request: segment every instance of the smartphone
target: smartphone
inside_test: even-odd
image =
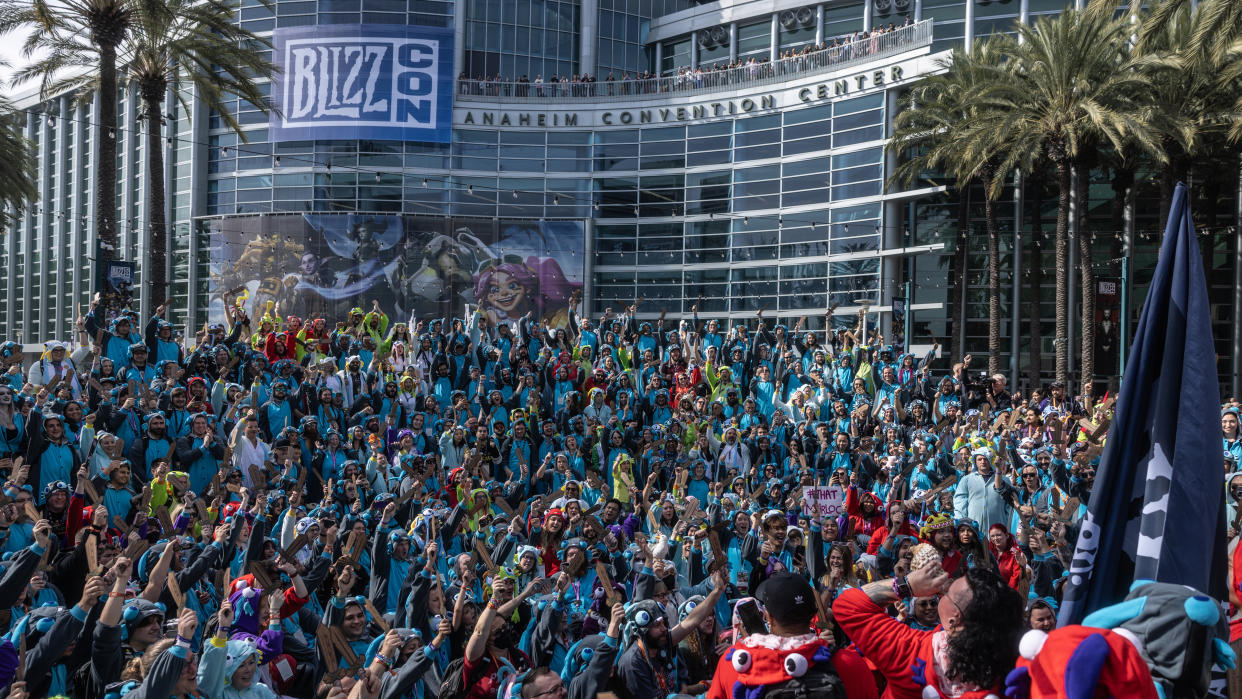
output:
[[[738,603],[737,612],[748,635],[761,634],[766,634],[768,631],[766,624],[755,600],[751,599]]]

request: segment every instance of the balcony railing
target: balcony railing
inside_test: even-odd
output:
[[[486,101],[547,102],[575,99],[598,101],[632,101],[637,97],[692,93],[757,86],[784,82],[801,75],[818,73],[879,60],[932,44],[932,20],[924,20],[871,36],[772,62],[757,62],[733,68],[717,70],[685,71],[677,75],[646,79],[585,82],[519,82],[495,80],[457,80],[457,98],[466,101]]]

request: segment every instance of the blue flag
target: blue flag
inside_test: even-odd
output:
[[[1079,623],[1088,612],[1122,601],[1135,578],[1187,585],[1225,600],[1226,581],[1224,476],[1219,417],[1220,400],[1206,281],[1184,183],[1175,190],[1158,262],[1140,317],[1105,446],[1071,566],[1059,618],[1060,625]]]

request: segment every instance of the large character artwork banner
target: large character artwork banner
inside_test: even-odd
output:
[[[439,218],[395,215],[307,213],[206,219],[210,243],[210,320],[222,323],[225,305],[243,307],[252,318],[260,318],[269,307],[288,317],[342,319],[354,308],[370,311],[374,299],[395,322],[462,314],[466,305],[482,309],[494,323],[514,322],[528,313],[561,328],[567,321],[565,306],[582,285],[584,269],[584,227],[581,221],[517,221]]]

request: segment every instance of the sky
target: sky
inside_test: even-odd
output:
[[[0,57],[7,65],[0,66],[0,93],[9,96],[15,93],[9,84],[9,80],[14,70],[26,64],[27,60],[21,54],[21,46],[26,37],[26,33],[12,32],[0,37]],[[23,86],[23,92],[29,86]]]

